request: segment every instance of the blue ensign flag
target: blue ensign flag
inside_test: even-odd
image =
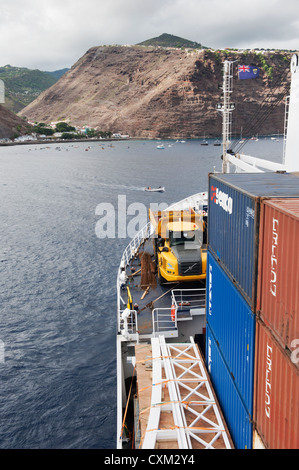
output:
[[[238,68],[239,79],[241,80],[244,79],[257,78],[259,75],[259,68],[255,66],[239,65]]]

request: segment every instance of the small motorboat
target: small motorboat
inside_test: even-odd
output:
[[[150,186],[143,189],[148,192],[165,192],[165,187],[161,187],[161,186],[157,188],[151,188]]]

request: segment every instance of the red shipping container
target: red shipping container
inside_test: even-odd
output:
[[[299,198],[279,199],[264,200],[261,207],[259,246],[259,253],[257,299],[257,312],[267,326],[268,325],[282,345],[292,350],[296,339],[299,339]]]
[[[256,324],[256,347],[255,370],[254,411],[254,423],[258,432],[261,437],[266,448],[273,449],[295,449],[299,448],[299,371],[298,365],[299,357],[299,346],[291,355],[281,347],[274,337],[271,332],[259,319]]]

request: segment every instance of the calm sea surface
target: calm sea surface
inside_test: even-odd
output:
[[[124,238],[99,239],[95,229],[100,218],[95,211],[99,204],[110,203],[115,210],[116,238],[119,195],[128,207],[136,202],[148,207],[150,202],[171,203],[197,192],[208,190],[207,174],[215,168],[221,170],[221,147],[215,147],[212,140],[208,146],[201,146],[199,141],[189,141],[185,143],[165,142],[165,150],[158,150],[156,141],[125,141],[111,144],[98,142],[32,145],[0,147],[0,271],[0,449],[72,448],[83,449],[114,449],[116,444],[116,274],[122,253],[129,240]],[[282,143],[261,137],[257,142],[250,141],[244,149],[244,153],[281,161]],[[166,193],[145,193],[142,188],[149,185],[166,187]]]

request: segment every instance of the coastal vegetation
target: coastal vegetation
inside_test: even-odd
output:
[[[35,123],[37,124],[33,127],[32,131],[37,134],[41,135],[45,135],[49,136],[54,134],[54,129],[47,127],[48,126],[44,123]]]
[[[36,122],[31,131],[39,136],[44,136],[57,139],[57,138],[65,140],[99,138],[97,139],[107,138],[111,138],[112,132],[107,131],[102,131],[98,129],[91,128],[79,129],[63,121],[64,122],[59,122],[54,125],[50,125],[43,122]]]
[[[100,130],[92,129],[87,129],[85,133],[75,132],[63,132],[61,136],[61,139],[65,140],[82,139],[100,139],[111,138],[112,134],[112,132],[98,131]]]
[[[59,122],[56,124],[55,131],[56,132],[72,132],[76,131],[75,127],[72,126],[65,122]]]
[[[269,78],[272,79],[273,77],[273,67],[269,65],[268,64],[265,57],[261,54],[258,54],[258,57],[261,64],[261,66]]]
[[[4,106],[8,109],[16,113],[25,107],[30,103],[35,100],[40,93],[56,83],[59,78],[63,75],[67,69],[64,69],[60,71],[49,72],[45,72],[38,70],[33,70],[22,67],[15,67],[10,65],[0,66],[0,78],[5,82],[5,101]]]

